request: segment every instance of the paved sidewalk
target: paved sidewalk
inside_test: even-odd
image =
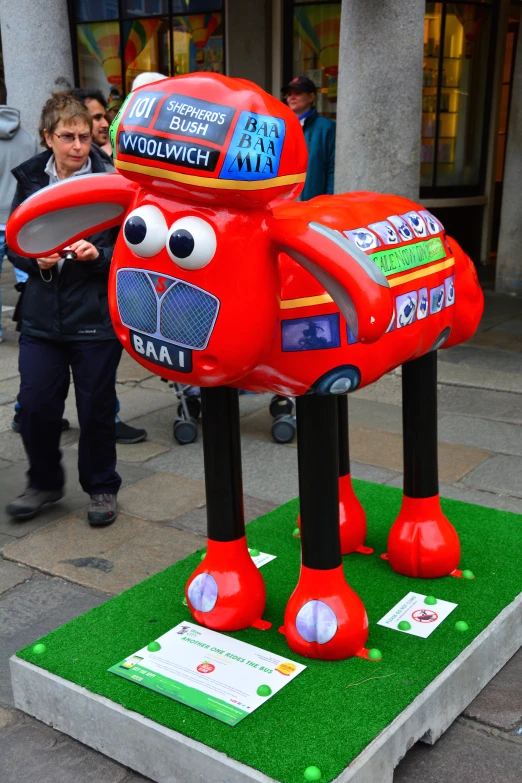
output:
[[[7,660],[11,654],[34,639],[205,545],[205,501],[201,437],[195,445],[179,447],[171,435],[177,405],[171,389],[124,355],[117,377],[122,420],[149,430],[146,443],[118,447],[118,468],[123,478],[118,521],[110,528],[95,530],[86,525],[86,497],[78,485],[76,469],[78,426],[72,393],[65,412],[73,427],[61,438],[68,479],[67,496],[33,521],[15,524],[5,516],[4,504],[24,487],[26,464],[21,438],[9,429],[18,387],[17,336],[9,319],[16,295],[11,287],[10,264],[5,264],[2,278],[4,337],[0,355],[0,782],[19,783],[36,779],[51,783],[126,783],[145,779],[13,708]],[[439,427],[441,495],[522,514],[522,300],[486,293],[486,310],[479,332],[469,343],[439,354]],[[433,748],[417,743],[396,769],[395,783],[485,783],[502,779],[504,783],[520,783],[522,776],[522,680],[522,651],[518,652]],[[402,464],[400,375],[398,371],[350,397],[352,475],[356,477],[400,487]],[[297,495],[296,445],[279,446],[270,439],[269,395],[241,396],[244,491],[248,521]]]

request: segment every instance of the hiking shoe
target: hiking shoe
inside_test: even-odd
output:
[[[140,442],[146,439],[147,433],[145,429],[135,428],[118,420],[116,423],[116,443],[123,444],[132,444]]]
[[[106,526],[112,524],[116,518],[116,505],[117,494],[96,494],[91,496],[91,501],[88,512],[88,521],[91,526]]]
[[[6,512],[15,519],[22,520],[28,520],[37,515],[45,504],[55,502],[61,499],[64,495],[64,490],[44,491],[31,487],[29,487],[11,503],[7,505]]]
[[[13,418],[11,425],[12,430],[17,433],[21,433],[20,414],[16,413]],[[62,418],[61,423],[61,432],[68,430],[70,427],[70,423],[68,419]]]

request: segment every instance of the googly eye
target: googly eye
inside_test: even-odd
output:
[[[169,230],[166,244],[169,255],[176,264],[185,269],[194,270],[204,267],[211,261],[216,251],[217,242],[215,233],[211,225],[201,218],[193,216],[189,216],[180,219],[173,224]]]
[[[147,205],[138,208],[131,213],[125,221],[123,231],[124,238],[127,245],[139,257],[149,258],[160,252],[164,246],[167,229],[165,218],[159,209],[151,205]]]

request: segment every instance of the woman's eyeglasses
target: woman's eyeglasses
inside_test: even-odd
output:
[[[89,144],[92,140],[91,134],[81,134],[77,135],[68,133],[59,134],[55,133],[53,135],[57,136],[63,144],[72,144],[77,139],[79,140],[80,144],[85,145]]]

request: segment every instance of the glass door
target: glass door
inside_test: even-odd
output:
[[[493,26],[491,2],[456,3],[427,3],[424,33],[424,47],[421,158],[421,188],[430,189],[422,194],[442,196],[442,191],[455,195],[471,195],[480,194],[484,172],[489,114],[487,107],[490,93],[493,57]]]

